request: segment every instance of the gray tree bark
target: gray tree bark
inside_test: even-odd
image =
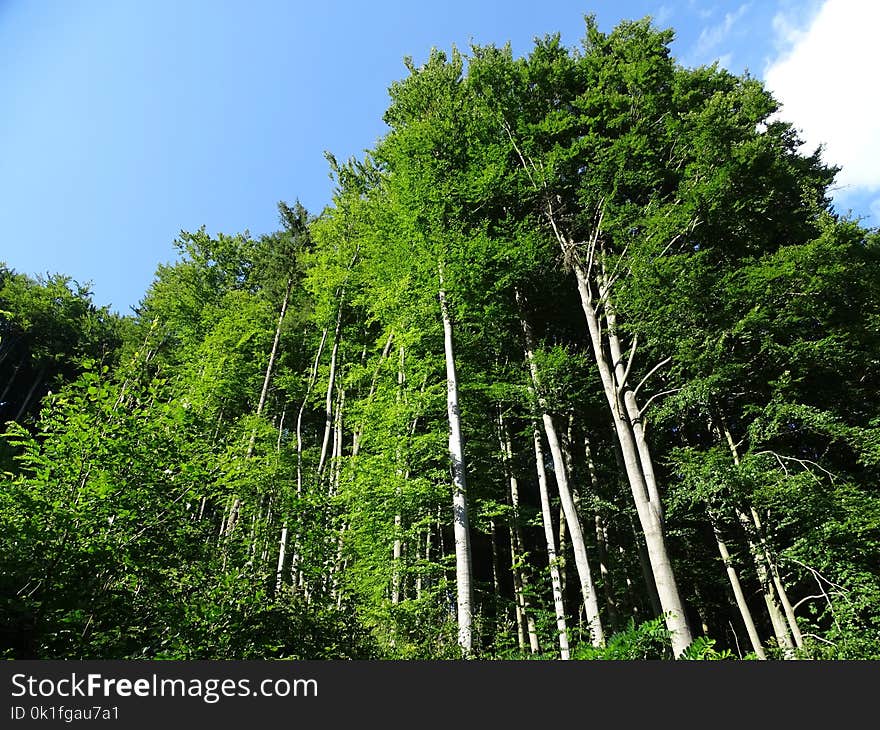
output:
[[[467,657],[471,655],[473,648],[472,573],[464,447],[461,425],[457,375],[453,347],[453,325],[443,284],[442,266],[440,272],[440,288],[438,294],[444,333],[444,349],[447,379],[447,410],[449,426],[449,449],[453,487],[453,524],[454,532],[457,598],[458,642],[463,655]]]

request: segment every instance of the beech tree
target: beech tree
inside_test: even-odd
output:
[[[314,216],[296,202],[279,204],[279,230],[260,236],[181,232],[175,261],[162,265],[134,315],[119,319],[92,305],[88,291],[61,276],[39,281],[0,268],[0,402],[5,423],[0,519],[0,655],[13,658],[535,658],[588,659],[877,658],[880,641],[880,508],[875,487],[880,455],[880,287],[877,232],[832,212],[828,195],[836,171],[808,152],[759,81],[714,67],[685,68],[670,55],[672,32],[643,21],[624,22],[606,34],[590,16],[579,48],[563,48],[558,36],[542,37],[524,57],[491,45],[431,52],[390,86],[385,135],[363,157],[340,162],[326,153],[335,188],[331,202]]]

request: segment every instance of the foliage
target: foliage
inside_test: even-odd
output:
[[[546,459],[566,633],[575,659],[656,660],[673,658],[619,436],[609,425],[630,395],[638,413],[626,417],[645,434],[638,463],[653,461],[671,563],[692,625],[703,629],[681,656],[689,661],[746,658],[880,659],[880,502],[876,489],[880,450],[880,235],[830,211],[828,193],[836,171],[800,149],[800,140],[760,81],[713,67],[684,68],[670,54],[671,33],[645,20],[626,22],[605,34],[589,16],[580,48],[564,48],[558,35],[539,38],[522,58],[505,45],[434,51],[389,88],[388,133],[361,159],[328,160],[336,187],[331,204],[314,217],[299,203],[279,203],[279,230],[262,236],[180,232],[176,261],[161,265],[134,315],[119,318],[93,305],[88,288],[61,276],[33,280],[0,265],[0,470],[0,655],[11,658],[459,658],[454,589],[458,570],[473,572],[476,658],[556,658],[560,650],[533,446],[538,404],[559,426],[565,464]],[[439,294],[446,300],[459,389],[471,548],[466,569],[455,561],[445,339]],[[574,487],[607,638],[601,647],[589,642],[567,524],[560,524],[560,468]],[[604,356],[620,381],[609,402],[598,365]],[[600,331],[595,340],[584,319],[583,297],[592,297]],[[534,334],[535,388],[526,359],[525,328]],[[763,646],[742,646],[747,613]],[[733,572],[745,599],[734,603]]]

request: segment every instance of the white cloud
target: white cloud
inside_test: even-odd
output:
[[[658,27],[665,27],[667,23],[673,15],[672,9],[668,6],[664,4],[662,5],[653,13],[652,18],[654,24]]]
[[[766,85],[782,105],[780,117],[792,123],[800,130],[808,151],[824,144],[823,160],[843,167],[837,178],[838,185],[871,189],[880,188],[880,97],[877,93],[877,73],[880,68],[880,42],[876,33],[880,25],[880,3],[873,0],[826,0],[806,28],[799,28],[784,16],[778,14],[773,23],[777,43],[788,49],[769,65],[764,74]]]
[[[735,25],[743,16],[748,10],[751,3],[746,3],[739,6],[735,11],[726,13],[724,18],[719,24],[705,27],[698,38],[694,54],[698,57],[703,57],[714,49],[725,40]]]
[[[717,62],[719,66],[730,70],[731,66],[732,57],[733,57],[732,53],[727,53],[718,57]]]
[[[715,11],[715,8],[711,6],[707,6],[705,0],[689,0],[688,4],[691,11],[696,12],[703,20],[707,19],[713,15]]]

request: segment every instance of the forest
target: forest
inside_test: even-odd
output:
[[[90,290],[62,274],[35,278],[0,264],[0,657],[10,659],[245,659],[880,660],[880,232],[834,210],[829,195],[838,171],[808,151],[760,80],[712,66],[685,68],[671,54],[672,32],[640,19],[603,32],[589,15],[580,45],[567,49],[556,35],[537,39],[526,56],[492,45],[437,51],[390,86],[384,136],[362,156],[342,161],[325,152],[335,190],[323,211],[307,211],[294,196],[278,204],[279,226],[272,234],[180,232],[176,260],[160,266],[134,312],[122,316],[94,303]]]

